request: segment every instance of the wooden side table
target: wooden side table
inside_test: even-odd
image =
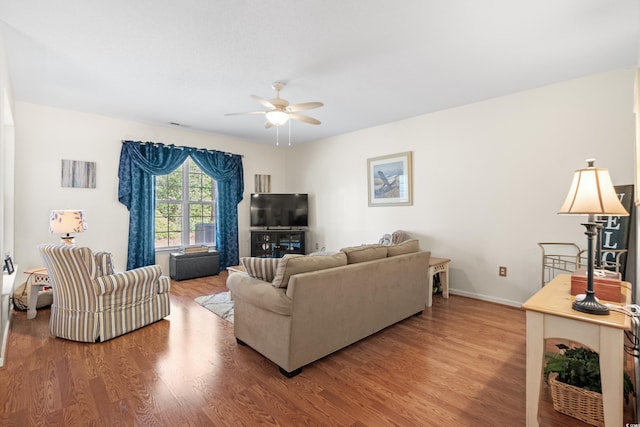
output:
[[[526,427],[539,426],[538,414],[540,389],[543,379],[544,342],[548,338],[558,338],[578,342],[599,353],[602,388],[604,419],[606,426],[623,426],[623,391],[624,331],[631,329],[631,318],[623,313],[613,310],[607,315],[597,315],[582,313],[572,309],[572,303],[576,298],[570,294],[571,275],[562,273],[551,281],[524,303],[522,307],[526,310]],[[631,302],[630,284],[622,282],[624,301],[616,304],[626,305]]]
[[[442,286],[442,292],[444,298],[449,298],[449,267],[450,259],[443,258],[439,258],[431,257],[429,264],[429,292],[433,293],[434,276],[440,273],[440,282]]]
[[[46,268],[38,268],[36,269],[26,270],[24,273],[29,275],[27,282],[27,287],[29,293],[27,315],[27,319],[34,319],[37,314],[37,303],[38,293],[46,286],[51,286]]]

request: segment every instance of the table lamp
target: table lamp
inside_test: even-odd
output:
[[[571,307],[575,310],[590,314],[605,315],[609,313],[609,309],[596,300],[594,288],[594,256],[593,241],[597,231],[596,216],[625,216],[629,215],[619,200],[607,169],[594,167],[595,159],[587,159],[588,168],[576,170],[568,195],[559,212],[561,214],[588,215],[587,222],[581,224],[586,227],[587,244],[587,282],[586,297],[580,301],[576,300]]]
[[[81,233],[87,230],[86,214],[84,210],[51,210],[50,217],[49,231],[53,234],[64,234],[66,235],[61,237],[61,243],[73,245],[74,243],[74,237],[69,235],[72,233]]]

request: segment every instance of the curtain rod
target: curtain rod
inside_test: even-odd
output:
[[[220,151],[218,150],[211,150],[203,148],[199,148],[186,146],[177,146],[173,144],[167,144],[147,141],[147,142],[136,141],[126,140],[121,140],[121,143],[130,142],[138,142],[142,144],[155,144],[168,145],[172,145],[177,149],[186,149],[200,151]],[[239,156],[244,159],[244,155],[240,155],[228,152],[223,152],[224,155],[231,156]]]

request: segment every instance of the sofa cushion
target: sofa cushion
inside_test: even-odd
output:
[[[318,256],[333,255],[337,253],[336,251],[317,251],[309,254],[307,255],[314,256]]]
[[[280,259],[276,258],[243,257],[240,259],[248,275],[254,278],[269,282],[272,282],[275,277],[276,272]]]
[[[419,240],[415,239],[410,239],[397,244],[392,244],[394,245],[387,246],[387,256],[390,257],[405,254],[417,252],[419,251]]]
[[[346,254],[348,264],[370,261],[385,258],[387,257],[387,246],[379,244],[371,244],[369,245],[364,245],[353,247],[347,247],[340,250]]]
[[[274,287],[287,288],[291,276],[296,274],[314,271],[343,266],[347,264],[347,258],[345,254],[340,252],[330,255],[311,255],[305,256],[301,255],[287,254],[281,258],[277,268],[275,277],[272,283]]]

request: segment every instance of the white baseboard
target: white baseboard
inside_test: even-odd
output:
[[[12,310],[9,313],[8,319],[5,323],[4,328],[0,335],[2,337],[2,341],[0,344],[0,367],[3,367],[4,365],[6,351],[10,324],[10,320],[12,315]],[[9,308],[12,309],[12,307]]]
[[[13,307],[11,301],[15,285],[16,272],[12,274],[3,274],[0,284],[0,363],[0,367],[4,366],[5,356],[8,339],[9,328],[11,319],[13,312]],[[18,268],[16,263],[15,269],[17,272]]]
[[[514,307],[519,308],[522,306],[522,302],[515,301],[479,294],[464,291],[455,289],[450,289],[448,293],[481,300],[500,304]]]

